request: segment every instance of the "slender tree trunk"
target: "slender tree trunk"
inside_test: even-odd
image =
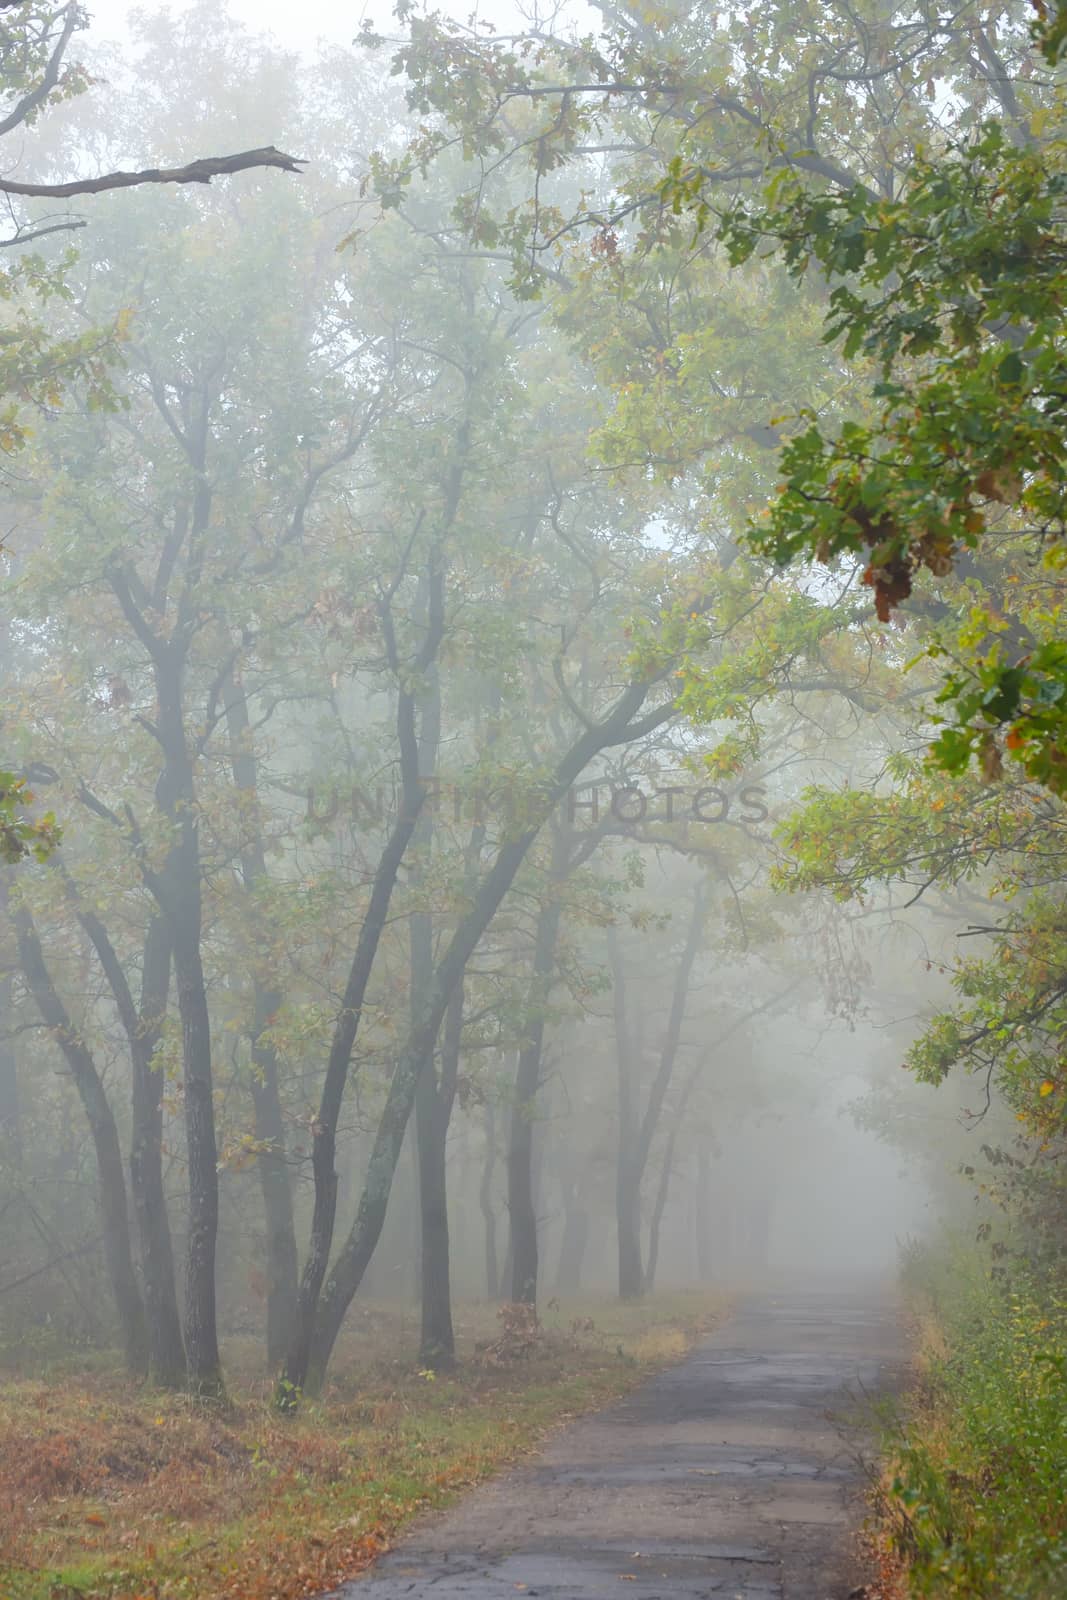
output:
[[[546,1011],[553,984],[562,910],[559,894],[570,865],[571,833],[560,826],[554,830],[548,879],[536,926],[530,983],[527,998],[523,1040],[518,1051],[507,1162],[511,1270],[509,1296],[512,1301],[536,1306],[539,1270],[536,1190],[533,1161],[537,1098],[541,1085]]]
[[[626,1001],[626,974],[623,956],[614,928],[608,929],[608,950],[613,973],[613,1000],[618,1068],[619,1104],[619,1149],[616,1182],[620,1298],[640,1297],[644,1284],[641,1247],[641,1187],[652,1144],[676,1062],[692,970],[699,949],[706,906],[706,893],[702,879],[697,885],[684,947],[675,975],[668,1024],[658,1066],[642,1117],[638,1117],[637,1103],[640,1092],[641,1051],[629,1029]]]
[[[616,1161],[615,1205],[618,1260],[618,1292],[621,1299],[639,1298],[643,1281],[640,1226],[640,1173],[638,1169],[638,1137],[636,1101],[640,1086],[638,1053],[630,1031],[626,990],[626,973],[623,955],[615,929],[609,926],[607,938],[613,977],[613,1005],[617,1075],[618,1142]]]
[[[421,1009],[420,1019],[397,1063],[379,1125],[356,1218],[324,1288],[305,1369],[286,1366],[292,1390],[320,1388],[338,1332],[378,1240],[407,1122],[412,1111],[419,1074],[428,1068],[451,995],[547,817],[595,755],[607,747],[632,741],[668,721],[675,713],[670,701],[639,717],[653,683],[646,681],[628,684],[602,722],[586,726],[556,767],[552,782],[542,792],[541,816],[520,834],[504,841],[473,895],[470,908],[460,920],[436,969]]]
[[[380,859],[333,1035],[312,1146],[315,1199],[308,1250],[298,1290],[293,1336],[276,1392],[276,1404],[293,1406],[311,1370],[316,1345],[321,1353],[325,1337],[316,1327],[335,1228],[337,1193],[335,1164],[336,1131],[364,1000],[400,868],[415,832],[426,794],[420,775],[417,723],[418,690],[411,687],[434,667],[445,629],[445,568],[442,544],[458,513],[471,437],[469,414],[465,412],[457,430],[456,449],[444,482],[444,503],[438,531],[429,555],[426,575],[425,626],[420,647],[406,662],[400,659],[392,606],[395,587],[380,602],[379,613],[387,659],[397,681],[397,730],[402,787],[401,810]],[[372,1197],[353,1228],[364,1229],[371,1253],[378,1239],[410,1106],[408,1102],[397,1144],[393,1113],[387,1106],[383,1147],[376,1143],[367,1177]],[[359,1260],[357,1284],[370,1258],[360,1246],[351,1252],[347,1272]],[[334,1328],[325,1345],[329,1354],[344,1310],[326,1312],[326,1322]],[[381,1165],[383,1149],[393,1151],[386,1176]],[[420,1046],[414,1073],[423,1066],[426,1049]],[[430,1062],[437,1032],[429,1042]]]
[[[497,1215],[493,1200],[493,1181],[496,1163],[496,1119],[494,1102],[490,1099],[485,1104],[485,1153],[479,1189],[479,1203],[484,1225],[486,1286],[487,1298],[491,1301],[498,1300],[500,1292],[500,1278],[497,1249]]]
[[[405,1138],[410,1170],[408,1243],[406,1250],[406,1264],[403,1277],[406,1298],[412,1305],[421,1306],[422,1273],[420,1171],[418,1143],[415,1129],[410,1123]]]
[[[672,1174],[677,1133],[677,1123],[671,1130],[661,1164],[656,1196],[650,1221],[648,1254],[645,1268],[643,1288],[645,1293],[651,1293],[654,1288],[659,1256],[659,1248],[662,1224],[667,1204]]]
[[[298,1266],[292,1196],[279,1082],[279,1064],[276,1050],[264,1035],[283,998],[254,970],[253,1016],[250,1041],[253,1073],[250,1082],[256,1137],[260,1150],[257,1162],[266,1228],[267,1319],[266,1340],[268,1367],[274,1371],[283,1359],[292,1336],[297,1293]],[[230,670],[223,686],[233,780],[242,797],[242,814],[247,829],[240,853],[241,880],[248,896],[267,878],[266,856],[258,810],[258,766],[252,738],[247,700],[237,667]]]
[[[625,1300],[639,1298],[643,1291],[644,1277],[642,1264],[640,1214],[641,1209],[640,1186],[632,1168],[626,1161],[619,1161],[616,1177],[616,1211],[618,1238],[618,1290],[620,1298]]]
[[[148,1369],[148,1346],[143,1305],[132,1256],[123,1162],[116,1123],[92,1054],[74,1027],[50,977],[35,925],[29,912],[21,906],[13,912],[20,965],[40,1013],[65,1058],[89,1125],[95,1151],[105,1257],[128,1369],[140,1377]]]
[[[163,1107],[163,1072],[153,1061],[165,1014],[170,977],[170,942],[166,923],[159,913],[152,918],[145,938],[140,1016],[131,1041],[132,1085],[132,1132],[130,1154],[131,1189],[138,1232],[149,1342],[151,1377],[164,1387],[181,1387],[186,1381],[186,1362],[176,1290],[172,1243],[163,1182],[162,1155]]]
[[[710,1220],[710,1155],[706,1147],[702,1146],[698,1153],[695,1216],[697,1266],[700,1282],[706,1284],[712,1281],[714,1274],[714,1258]]]
[[[210,518],[211,490],[203,469],[209,402],[205,396],[197,426],[195,461],[199,474],[191,499],[187,587],[170,630],[162,633],[137,606],[126,574],[117,568],[110,577],[121,606],[152,659],[157,698],[157,736],[164,760],[156,788],[156,804],[172,830],[172,842],[162,869],[155,870],[141,850],[142,874],[167,922],[182,1032],[183,1086],[189,1188],[187,1226],[185,1341],[189,1384],[195,1393],[210,1397],[224,1393],[217,1335],[215,1274],[219,1210],[218,1159],[215,1122],[210,1018],[202,961],[202,876],[194,769],[185,723],[183,686],[188,648],[197,626],[196,570]]]
[[[538,1229],[533,1173],[534,1120],[540,1077],[543,1025],[530,1030],[537,1036],[526,1040],[518,1052],[509,1138],[507,1164],[510,1237],[510,1279],[508,1297],[513,1301],[536,1305],[538,1283]]]
[[[261,1147],[257,1162],[266,1229],[267,1287],[266,1353],[269,1370],[274,1371],[283,1360],[293,1334],[297,1289],[298,1267],[293,1204],[275,1050],[261,1036],[280,1003],[280,996],[257,985],[254,1000],[255,1010],[251,1051],[253,1070],[251,1085],[256,1139]]]
[[[200,947],[200,885],[198,872],[181,891],[172,880],[170,892],[177,996],[183,1036],[184,1102],[189,1185],[186,1275],[185,1337],[190,1385],[196,1393],[206,1397],[222,1395],[223,1383],[217,1333],[216,1290],[216,1259],[219,1213],[218,1159],[214,1111],[210,1024]]]
[[[589,1238],[589,1212],[584,1203],[579,1185],[569,1173],[562,1177],[562,1191],[564,1211],[564,1225],[556,1276],[555,1287],[558,1294],[577,1294],[581,1289],[582,1271]]]
[[[167,921],[158,909],[149,920],[143,947],[140,1007],[136,1007],[123,966],[102,920],[80,902],[75,887],[68,880],[67,889],[76,907],[78,919],[97,953],[127,1037],[131,1063],[131,1113],[130,1184],[137,1227],[149,1346],[150,1372],[154,1381],[165,1387],[180,1387],[186,1380],[186,1365],[175,1283],[173,1252],[162,1174],[163,1078],[154,1061],[166,1014],[170,982],[170,936]]]
[[[216,1261],[219,1208],[218,1159],[215,1119],[210,1017],[201,954],[202,922],[201,866],[191,764],[186,746],[181,704],[181,669],[170,662],[157,675],[160,735],[167,761],[158,789],[162,811],[176,823],[176,839],[162,871],[155,879],[158,902],[169,924],[178,1007],[182,1031],[183,1091],[189,1185],[187,1227],[185,1334],[189,1383],[195,1392],[208,1397],[222,1394],[223,1385],[217,1334],[216,1295]]]
[[[5,1162],[15,1169],[21,1166],[21,1115],[16,1056],[11,1036],[13,1021],[13,991],[11,974],[0,975],[0,1146],[3,1150]]]
[[[451,1307],[450,1250],[446,1160],[448,1131],[455,1092],[462,1027],[462,980],[450,1000],[445,1021],[440,1074],[436,1071],[433,1051],[419,1078],[415,1096],[415,1143],[418,1167],[419,1234],[419,1297],[421,1312],[420,1361],[429,1370],[446,1370],[454,1364],[455,1350]],[[433,980],[433,918],[426,907],[413,912],[409,920],[410,954],[410,1012],[413,1028],[417,1023],[423,995]],[[417,757],[419,783],[436,776],[440,740],[441,706],[439,677],[434,665],[428,671]],[[424,808],[419,818],[414,842],[416,853],[413,887],[421,887],[433,840],[433,812]],[[423,581],[417,606],[422,627],[428,622],[429,585]]]
[[[5,1162],[17,1171],[22,1165],[21,1136],[21,1111],[16,1054],[13,1041],[14,1015],[13,979],[11,971],[0,973],[0,1146]],[[10,882],[10,869],[0,867],[0,915],[7,916],[9,912]]]
[[[335,1226],[337,1198],[336,1131],[353,1048],[380,939],[385,928],[392,895],[424,796],[421,790],[403,797],[401,810],[380,859],[334,1031],[312,1144],[312,1165],[315,1195],[309,1242],[298,1289],[292,1336],[275,1396],[282,1409],[293,1407],[310,1371],[322,1287],[326,1277]],[[377,1200],[382,1180],[380,1166],[373,1168],[372,1198],[364,1215],[377,1243],[392,1175],[390,1170],[379,1218]],[[411,725],[402,737],[414,740],[414,700],[401,690],[398,723]],[[391,1150],[394,1130],[391,1116],[383,1140]]]
[[[420,1284],[421,1318],[420,1362],[431,1370],[446,1370],[454,1364],[455,1346],[451,1307],[450,1256],[446,1163],[447,1137],[453,1103],[462,1028],[462,984],[453,995],[445,1021],[440,1082],[436,1081],[432,1066],[421,1074],[416,1091],[416,1136],[419,1162],[420,1238],[421,1279]]]

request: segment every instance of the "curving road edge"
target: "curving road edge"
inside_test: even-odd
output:
[[[864,1421],[874,1394],[896,1384],[905,1363],[906,1347],[891,1297],[854,1293],[765,1293],[746,1297],[714,1336],[677,1365],[653,1378],[622,1403],[565,1429],[535,1460],[481,1487],[455,1507],[424,1522],[366,1577],[344,1587],[344,1600],[515,1600],[515,1595],[559,1600],[844,1600],[862,1580],[855,1535],[864,1517]]]

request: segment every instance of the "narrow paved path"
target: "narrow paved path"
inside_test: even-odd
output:
[[[560,1600],[843,1600],[860,1580],[854,1534],[864,1515],[856,1422],[870,1395],[895,1379],[905,1353],[892,1308],[886,1301],[847,1295],[768,1294],[747,1298],[717,1333],[681,1364],[656,1376],[624,1402],[561,1432],[538,1459],[480,1488],[452,1509],[425,1522],[366,1578],[345,1587],[346,1600],[503,1600],[517,1595]]]

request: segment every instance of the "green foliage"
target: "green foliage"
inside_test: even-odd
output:
[[[964,1002],[957,1010],[936,1016],[908,1054],[908,1064],[920,1079],[937,1084],[960,1062],[994,1080],[1001,1095],[1034,1137],[1049,1142],[1067,1130],[1067,1065],[1062,1058],[1062,1041],[1067,1031],[1067,928],[1062,901],[1057,895],[1030,895],[1025,910],[1008,917],[997,927],[990,956],[962,962],[954,975],[954,986]]]
[[[1056,65],[1061,59],[1067,37],[1067,6],[1059,0],[1051,11],[1045,0],[1031,0],[1031,4],[1036,15],[1032,29],[1034,40],[1049,65]]]
[[[873,416],[832,427],[809,409],[781,453],[779,493],[751,531],[753,546],[785,566],[800,557],[861,559],[882,622],[908,597],[921,568],[941,580],[954,571],[985,586],[957,652],[935,641],[931,653],[954,658],[938,699],[954,716],[934,745],[934,756],[948,771],[961,771],[976,754],[987,776],[998,776],[1006,750],[1034,780],[1067,793],[1067,655],[1062,644],[1067,485],[1063,444],[1067,413],[1067,356],[1061,334],[1067,267],[1061,210],[1067,185],[1067,147],[1061,137],[1019,146],[993,121],[968,142],[914,163],[900,199],[888,201],[861,187],[811,194],[792,173],[774,181],[767,210],[728,212],[719,231],[733,262],[744,263],[771,241],[795,277],[815,266],[831,284],[824,339],[876,368]],[[1040,582],[1011,588],[1036,569]]]
[[[1067,1298],[1058,1290],[1023,1276],[1006,1286],[971,1259],[958,1257],[949,1263],[939,1261],[922,1275],[934,1294],[934,1310],[947,1350],[933,1365],[927,1382],[909,1402],[900,1439],[889,1440],[895,1471],[890,1493],[890,1512],[909,1565],[909,1593],[947,1600],[1047,1600],[1067,1589]]]
[[[25,808],[33,803],[34,797],[24,781],[11,772],[0,771],[0,863],[14,864],[30,854],[38,861],[45,861],[59,842],[60,832],[53,814],[49,812],[38,818],[27,816]]]
[[[1059,581],[1063,381],[1059,310],[1064,290],[1060,211],[1065,174],[1061,141],[1046,137],[1057,101],[1028,42],[1023,15],[966,12],[952,31],[884,6],[799,5],[734,16],[675,1],[613,8],[597,36],[492,38],[434,11],[397,10],[405,32],[392,60],[423,123],[401,159],[376,163],[370,179],[392,205],[414,173],[451,146],[461,149],[475,175],[454,212],[467,237],[511,262],[514,282],[530,294],[565,275],[555,312],[613,398],[595,449],[617,471],[645,462],[657,482],[699,484],[695,522],[719,539],[749,523],[753,547],[785,565],[803,556],[860,558],[883,622],[909,593],[917,570],[974,581],[966,641],[945,626],[935,647],[950,658],[936,758],[956,772],[977,757],[986,776],[997,776],[1008,752],[1032,778],[1058,791],[1067,785]],[[534,168],[529,199],[501,210],[485,177],[508,161]],[[593,143],[621,153],[604,185],[581,167],[582,150]],[[786,429],[777,494],[767,453]],[[1051,60],[1053,23],[1040,14],[1034,29]],[[771,175],[769,197],[754,209],[744,198]],[[1019,582],[1037,552],[1040,584]]]
[[[54,316],[45,321],[52,303],[71,300],[67,279],[74,259],[69,253],[53,264],[35,256],[21,258],[13,268],[0,270],[0,299],[7,307],[6,324],[0,346],[0,455],[11,455],[23,448],[33,433],[32,414],[49,415],[61,407],[65,390],[77,386],[89,410],[114,411],[122,405],[111,381],[111,373],[121,357],[121,348],[128,329],[128,317],[120,314],[108,326],[75,335],[57,335]]]

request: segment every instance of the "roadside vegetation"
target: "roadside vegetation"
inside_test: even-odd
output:
[[[251,1342],[225,1347],[231,1390],[227,1405],[205,1407],[179,1394],[132,1390],[119,1367],[58,1361],[0,1381],[0,1591],[7,1600],[176,1600],[180,1597],[280,1600],[323,1592],[373,1562],[410,1517],[469,1487],[536,1446],[548,1429],[617,1398],[653,1371],[679,1358],[723,1313],[725,1300],[708,1293],[667,1295],[638,1304],[583,1300],[550,1306],[539,1325],[517,1307],[457,1306],[456,1326],[462,1364],[447,1376],[416,1367],[408,1354],[417,1338],[417,1319],[404,1310],[367,1309],[354,1318],[324,1396],[291,1418],[280,1418]]]
[[[876,1497],[882,1548],[897,1579],[896,1594],[943,1600],[1045,1600],[1067,1593],[1067,1295],[1031,1269],[990,1276],[988,1257],[959,1242],[953,1247],[915,1252],[904,1278],[916,1327],[917,1380],[897,1406],[886,1436],[885,1476]]]

